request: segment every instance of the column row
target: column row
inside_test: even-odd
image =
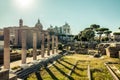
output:
[[[10,32],[8,28],[4,28],[4,68],[6,69],[10,69]],[[22,58],[21,64],[26,64],[26,56],[27,52],[25,51],[27,51],[26,46],[27,48],[26,43],[26,30],[21,30],[21,38],[22,50],[21,48],[22,52],[21,58],[22,56],[21,60]],[[33,60],[37,60],[37,33],[35,32],[33,32]],[[58,53],[58,37],[54,35],[52,35],[52,54],[56,53],[54,52]],[[40,34],[42,35],[42,37],[41,40],[42,38],[41,45],[41,57],[44,58],[45,54],[45,33]],[[51,44],[50,37],[50,36],[47,32],[47,54],[49,57],[50,53],[50,42]],[[55,50],[56,48],[56,52]]]

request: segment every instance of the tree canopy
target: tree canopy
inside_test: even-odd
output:
[[[95,34],[93,30],[89,29],[84,29],[86,30],[82,31],[81,36],[82,41],[84,39],[88,41],[92,40],[94,38]]]

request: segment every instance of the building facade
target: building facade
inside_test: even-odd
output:
[[[61,34],[67,35],[71,35],[71,29],[69,24],[67,23],[66,23],[62,26],[58,27],[56,26],[54,27],[50,25],[51,26],[47,29],[50,30],[56,33]]]
[[[42,37],[41,39],[41,33],[46,31],[43,30],[43,27],[41,23],[40,24],[40,20],[38,20],[38,21],[35,25],[34,27],[30,27],[23,24],[23,20],[21,18],[19,21],[19,26],[9,27],[8,27],[10,31],[10,41],[12,45],[21,47],[21,35],[22,31],[25,31],[26,39],[27,44],[26,42],[27,48],[29,48],[33,47],[33,33],[36,33],[37,35],[37,45],[38,43],[37,47],[40,47]]]
[[[69,41],[73,40],[73,34],[72,36],[70,25],[67,23],[65,23],[65,24],[59,27],[56,26],[54,27],[50,25],[50,28],[49,26],[48,30],[51,34],[55,34],[59,36],[59,40],[65,41]]]

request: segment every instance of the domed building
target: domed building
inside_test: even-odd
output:
[[[22,47],[21,46],[21,34],[24,29],[26,33],[26,40],[27,44],[26,42],[27,48],[31,48],[33,45],[33,34],[34,32],[37,33],[37,45],[38,43],[37,47],[40,47],[39,43],[40,45],[41,41],[42,37],[41,39],[41,33],[45,32],[47,31],[43,30],[43,25],[41,24],[39,18],[38,20],[34,27],[30,27],[23,24],[23,20],[21,18],[19,21],[19,26],[8,27],[10,30],[10,40],[12,44],[13,45]]]
[[[43,30],[43,26],[40,22],[39,18],[38,21],[35,26],[35,28],[38,28],[41,32]]]

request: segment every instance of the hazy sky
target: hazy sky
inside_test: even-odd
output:
[[[64,24],[66,22],[70,24],[71,25],[72,33],[75,34],[92,24],[98,24],[102,26],[100,27],[107,27],[114,31],[118,30],[118,27],[120,27],[120,0],[20,0],[0,0],[0,28],[11,26],[15,26],[18,25],[18,21],[21,17],[24,21],[24,25],[27,25],[33,27],[36,23],[38,18],[39,18],[44,27],[44,29],[48,28],[50,25],[50,24],[54,26],[60,26]]]

